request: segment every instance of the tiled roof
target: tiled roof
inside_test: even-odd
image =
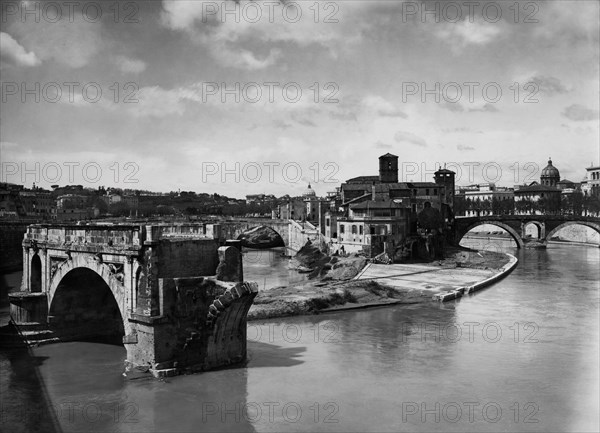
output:
[[[362,182],[366,183],[379,182],[379,176],[377,175],[375,176],[360,176],[353,178],[347,180],[347,182],[358,183]]]

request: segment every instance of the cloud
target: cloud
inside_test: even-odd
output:
[[[585,121],[596,120],[599,114],[598,110],[591,109],[579,104],[573,104],[566,108],[561,114],[569,119],[573,121]]]
[[[131,95],[133,98],[137,99],[137,103],[125,104],[122,106],[126,107],[127,112],[135,117],[162,117],[168,115],[182,115],[185,111],[185,106],[186,102],[201,102],[202,98],[201,93],[197,86],[183,87],[168,90],[158,86],[142,87],[136,93]],[[113,109],[119,106],[103,100],[105,108]]]
[[[529,83],[534,83],[537,85],[539,93],[544,93],[551,96],[557,94],[562,94],[567,93],[571,90],[565,86],[558,78],[551,76],[536,75],[532,77],[521,85],[525,86]],[[530,88],[525,90],[531,90]]]
[[[437,37],[450,44],[455,52],[461,52],[464,47],[471,46],[484,46],[491,42],[499,39],[502,33],[502,27],[498,24],[492,24],[483,22],[464,20],[456,23],[447,23],[440,25],[436,33]]]
[[[362,106],[368,110],[375,112],[376,115],[383,117],[395,117],[406,118],[409,116],[393,104],[380,96],[374,95],[369,95],[362,100]]]
[[[384,149],[388,149],[392,148],[392,145],[381,142],[383,141],[378,141],[375,143],[375,147],[378,148]]]
[[[0,141],[0,149],[18,148],[19,146],[17,143],[4,141]]]
[[[428,146],[426,142],[423,138],[409,132],[403,131],[397,131],[394,137],[395,141],[399,142],[407,142],[419,146],[424,147]]]
[[[497,112],[499,111],[494,105],[490,103],[485,103],[482,108],[477,108],[469,109],[470,112]]]
[[[452,112],[463,112],[464,110],[463,106],[458,103],[454,103],[446,101],[445,102],[441,104],[441,108],[448,110]]]
[[[278,119],[273,121],[274,126],[279,129],[285,130],[291,127],[292,127],[292,125],[283,121],[283,120]]]
[[[599,11],[599,3],[594,1],[570,2],[543,2],[543,6],[542,13],[538,13],[536,17],[539,21],[533,28],[533,36],[550,40],[554,43],[563,43],[571,47],[575,42],[580,44],[585,41],[598,41],[599,25],[598,15]],[[557,39],[557,35],[562,36]]]
[[[456,127],[454,128],[442,128],[441,131],[445,133],[459,133],[463,132],[465,133],[470,132],[474,132],[471,128],[467,127]]]
[[[266,57],[260,58],[252,52],[246,49],[232,48],[224,43],[220,43],[211,46],[211,51],[215,57],[217,57],[220,63],[224,66],[247,70],[258,70],[263,69],[274,64],[281,54],[281,50],[277,49],[271,49]]]
[[[338,111],[332,111],[329,113],[330,117],[336,120],[347,121],[358,121],[358,119],[356,115],[353,111],[349,110],[345,110],[338,107]]]
[[[317,125],[315,123],[308,119],[304,118],[300,119],[294,119],[296,122],[304,126],[311,127],[316,127]]]
[[[462,151],[470,151],[475,150],[475,148],[471,146],[468,146],[460,144],[458,145],[457,146],[457,150]]]
[[[0,56],[7,59],[16,65],[30,67],[39,65],[41,61],[33,51],[27,52],[25,48],[18,43],[9,33],[0,32]]]
[[[129,73],[138,74],[146,70],[147,65],[144,61],[137,59],[133,59],[123,56],[118,56],[115,58],[115,62],[119,69],[124,73]]]
[[[327,22],[325,17],[316,21],[311,11],[293,2],[259,2],[246,0],[224,1],[219,2],[199,0],[163,0],[160,21],[163,26],[172,30],[185,32],[198,44],[207,47],[212,57],[224,66],[252,70],[262,69],[272,65],[279,60],[282,50],[272,46],[267,55],[259,56],[255,51],[258,46],[279,43],[293,43],[302,47],[315,44],[327,49],[334,58],[338,50],[346,50],[354,43],[362,39],[362,31],[355,31],[366,25],[361,14],[353,13],[358,7],[351,4],[344,8],[344,19],[339,19],[337,23]],[[344,31],[353,26],[354,32]]]
[[[79,13],[74,13],[72,22],[66,17],[56,22],[50,22],[43,19],[36,23],[33,19],[13,24],[11,28],[21,37],[22,42],[33,50],[42,61],[53,60],[73,68],[80,68],[87,65],[96,58],[106,39],[102,37],[100,24],[86,22]]]

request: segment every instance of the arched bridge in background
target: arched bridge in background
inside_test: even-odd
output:
[[[251,248],[269,248],[273,246],[284,246],[293,251],[297,251],[305,245],[307,241],[315,242],[319,242],[320,238],[320,233],[318,228],[311,223],[285,219],[275,219],[254,217],[238,218],[231,217],[227,218],[219,218],[216,222],[221,226],[222,236],[228,239],[246,239],[251,240],[254,232],[259,230],[259,233],[266,234],[270,232],[275,235],[272,239],[280,238],[283,242],[283,245],[270,245],[266,242],[264,246],[260,245],[262,239],[258,238],[258,242],[254,245],[242,242],[242,245]]]
[[[581,225],[591,228],[600,234],[600,218],[596,217],[570,216],[542,215],[490,215],[488,216],[464,217],[456,217],[454,225],[454,235],[455,243],[459,244],[462,238],[471,230],[479,226],[487,224],[496,226],[507,231],[519,248],[523,248],[529,240],[526,235],[526,229],[531,224],[536,225],[538,232],[538,238],[533,240],[546,244],[560,229],[573,225]]]

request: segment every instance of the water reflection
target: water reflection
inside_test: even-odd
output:
[[[37,368],[48,358],[41,356],[34,356],[25,348],[3,348],[0,352],[0,384],[2,391],[0,422],[2,428],[15,433],[24,432],[57,432],[61,431],[51,400],[48,396],[44,383]]]
[[[307,274],[302,274],[292,269],[288,269],[289,257],[290,252],[283,247],[279,248],[265,249],[260,250],[243,248],[243,255],[244,277],[245,281],[254,281],[258,283],[259,289],[266,290],[275,287],[302,282],[308,279]]]

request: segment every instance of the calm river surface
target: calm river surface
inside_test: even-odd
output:
[[[47,431],[54,426],[63,431],[173,432],[215,431],[599,431],[599,312],[600,248],[551,246],[546,250],[516,250],[506,241],[494,245],[518,256],[520,265],[505,279],[487,289],[454,302],[421,306],[401,306],[248,324],[248,363],[246,367],[161,380],[127,380],[121,375],[125,351],[123,347],[89,343],[64,343],[33,348],[33,358],[25,359],[0,352],[1,431]],[[253,265],[246,256],[245,277],[267,287],[286,283],[287,259],[269,258],[269,267],[257,259]],[[3,276],[2,313],[6,316],[6,286],[19,286],[20,273]]]

